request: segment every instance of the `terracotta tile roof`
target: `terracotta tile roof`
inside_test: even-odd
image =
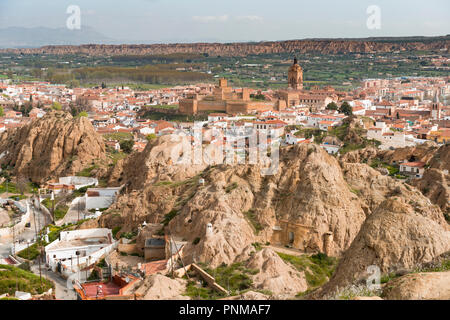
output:
[[[401,165],[411,167],[417,167],[421,168],[425,166],[427,164],[424,162],[407,162],[405,163],[401,163]]]

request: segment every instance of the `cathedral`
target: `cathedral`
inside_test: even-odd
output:
[[[276,99],[268,101],[256,101],[250,97],[250,89],[246,88],[239,90],[233,90],[233,88],[229,87],[225,79],[219,80],[219,85],[214,88],[212,94],[208,95],[201,95],[195,94],[188,98],[180,100],[179,105],[179,112],[183,114],[194,114],[214,111],[228,113],[240,113],[245,114],[257,111],[269,111],[267,110],[282,111],[288,107],[300,105],[308,106],[311,110],[315,111],[324,109],[328,103],[339,100],[337,94],[331,86],[323,89],[315,86],[308,91],[304,91],[303,80],[303,69],[298,63],[297,57],[288,70],[288,89],[280,90],[276,93]]]

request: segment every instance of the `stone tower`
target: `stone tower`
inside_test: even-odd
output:
[[[438,94],[436,91],[435,96],[433,102],[431,106],[431,118],[434,120],[439,120],[441,116],[441,105],[439,101]]]
[[[294,58],[294,64],[289,68],[288,77],[289,88],[291,89],[298,90],[302,90],[303,88],[303,71],[301,67],[298,63],[298,62],[297,58]]]

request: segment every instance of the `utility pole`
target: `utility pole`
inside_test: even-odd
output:
[[[36,239],[37,249],[39,252],[38,260],[39,266],[39,273],[41,288],[42,286],[42,282],[41,263],[41,258],[40,245],[40,241],[38,238],[37,226],[36,219],[36,209],[33,205],[33,212],[35,231],[35,235]],[[36,195],[34,190],[33,192],[34,194],[34,198],[32,199],[35,199]]]
[[[16,251],[15,253],[15,222],[14,219],[12,223],[13,235],[13,250],[12,254],[15,255]]]
[[[52,207],[52,219],[53,219],[52,223],[54,224],[56,223],[55,220],[55,216],[54,212],[55,202],[54,192],[52,191],[51,195]]]

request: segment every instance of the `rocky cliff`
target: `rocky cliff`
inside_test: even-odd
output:
[[[312,298],[326,298],[332,296],[340,290],[350,285],[364,283],[371,274],[368,267],[373,266],[379,267],[382,274],[404,270],[412,271],[416,267],[424,263],[431,261],[450,250],[450,228],[443,218],[439,208],[428,203],[416,203],[410,200],[408,196],[399,194],[384,201],[365,222],[350,247],[345,253],[330,281],[323,287],[311,295]]]
[[[429,167],[425,171],[423,177],[420,179],[413,180],[412,183],[415,186],[434,203],[438,205],[444,213],[448,221],[450,221],[450,207],[449,203],[450,195],[450,174],[449,176],[450,168],[450,145],[445,145],[438,149],[437,151],[429,153],[428,157],[433,157],[427,162]]]
[[[167,150],[173,150],[178,156],[182,153],[179,141],[169,135],[153,142],[140,154],[136,154],[122,164],[112,176],[112,180],[121,179],[127,190],[100,220],[100,225],[110,227],[121,225],[123,232],[131,231],[143,222],[152,223],[166,222],[170,233],[188,242],[185,253],[189,260],[198,260],[209,263],[214,266],[231,263],[254,242],[266,243],[272,241],[274,230],[284,222],[307,230],[296,246],[307,252],[325,252],[330,255],[340,256],[348,249],[368,217],[388,199],[400,197],[421,208],[422,215],[438,224],[445,225],[442,212],[416,189],[386,176],[364,164],[340,162],[315,145],[299,145],[281,149],[280,167],[277,173],[271,176],[262,176],[258,165],[215,166],[174,164]],[[210,222],[212,227],[209,233],[206,227]],[[205,184],[199,183],[202,178]]]
[[[410,39],[406,38],[400,39],[393,38],[379,39],[358,39],[354,40],[332,39],[293,40],[287,41],[264,42],[244,43],[205,43],[183,44],[184,43],[170,44],[136,45],[107,45],[93,44],[77,46],[47,46],[39,48],[10,49],[0,50],[0,52],[7,52],[29,54],[55,54],[59,55],[68,54],[85,54],[98,56],[109,55],[143,55],[162,54],[185,53],[208,53],[209,55],[232,56],[243,56],[255,54],[288,53],[317,53],[328,54],[351,53],[369,53],[403,51],[430,50],[441,50],[448,51],[450,41],[448,37],[427,38]]]
[[[33,182],[40,183],[64,175],[73,175],[91,165],[93,161],[105,159],[105,147],[102,139],[95,131],[89,120],[84,117],[74,118],[69,114],[61,112],[53,112],[22,127],[8,130],[0,135],[0,164],[12,167],[14,175],[25,177]]]
[[[161,233],[164,224],[166,233],[186,242],[183,263],[202,262],[213,268],[225,263],[245,262],[249,267],[264,270],[254,277],[255,288],[270,290],[284,297],[306,290],[303,274],[297,272],[270,251],[264,250],[256,253],[252,245],[276,241],[276,231],[287,227],[296,230],[295,248],[312,253],[322,252],[342,259],[336,273],[321,293],[321,297],[366,276],[367,266],[378,265],[383,273],[400,268],[412,269],[417,264],[430,261],[450,249],[450,236],[447,223],[440,208],[413,186],[384,175],[364,163],[331,156],[317,145],[296,145],[280,149],[279,171],[267,177],[261,174],[261,165],[235,165],[179,164],[177,160],[186,154],[183,144],[187,138],[164,136],[151,142],[143,152],[134,154],[116,166],[110,173],[110,182],[126,185],[117,201],[97,222],[99,226],[113,228],[121,225],[120,233],[134,231],[145,221],[153,224],[146,235]],[[383,155],[392,160],[413,155],[442,167],[439,161],[434,161],[428,153],[419,148],[415,150],[403,150],[397,155],[389,153]],[[296,283],[294,290],[287,290],[287,282]],[[444,157],[445,152],[441,151],[439,157]]]

